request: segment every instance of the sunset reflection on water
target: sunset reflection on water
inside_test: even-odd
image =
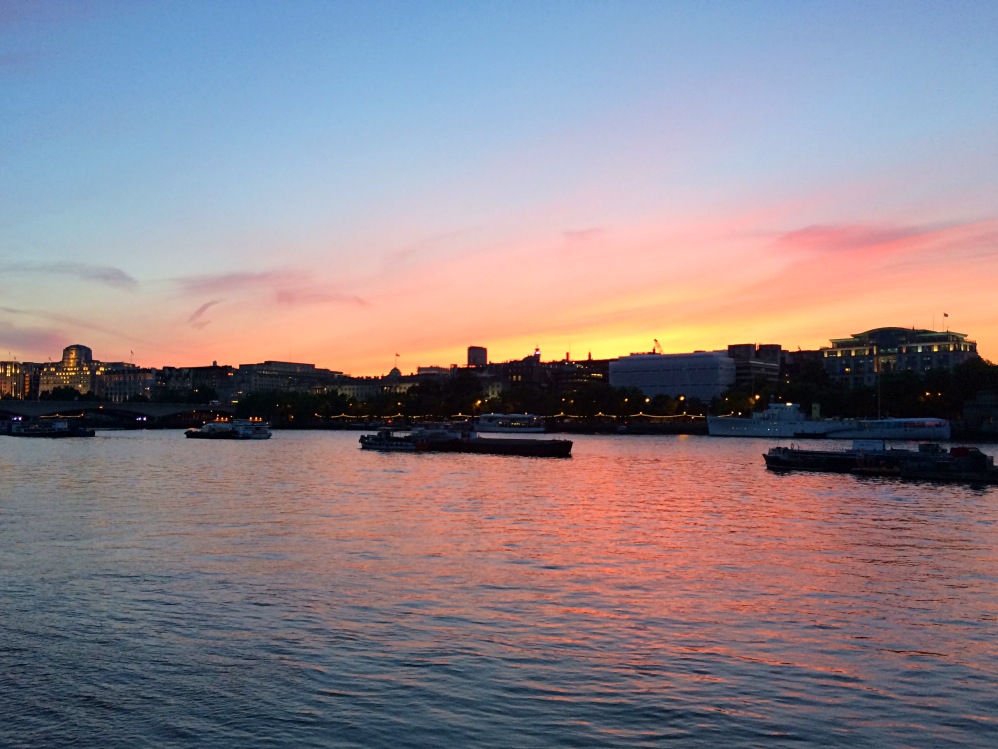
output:
[[[344,745],[653,745],[668,739],[746,747],[762,743],[986,745],[994,727],[989,707],[997,681],[996,491],[820,475],[777,475],[763,468],[764,441],[677,437],[576,437],[571,460],[459,455],[381,454],[358,450],[355,433],[281,433],[265,444],[191,444],[169,433],[104,434],[84,446],[11,447],[3,459],[0,557],[11,572],[0,591],[11,604],[0,616],[11,643],[1,650],[3,672],[17,674],[18,697],[0,712],[0,721],[37,740],[58,736],[67,714],[97,731],[100,719],[120,728],[173,735],[181,707],[201,736],[235,747],[246,730],[286,745],[323,745],[333,735]],[[111,688],[112,716],[98,719],[78,697],[94,679],[95,662],[111,663],[102,679],[140,685],[147,711],[137,729],[133,691]],[[19,717],[37,699],[65,704],[48,724]]]

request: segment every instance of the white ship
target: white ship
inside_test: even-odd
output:
[[[765,412],[753,413],[751,417],[721,416],[707,416],[708,433],[712,436],[745,437],[866,439],[911,440],[948,440],[950,436],[950,425],[947,420],[935,418],[829,419],[807,419],[796,404],[772,404]]]

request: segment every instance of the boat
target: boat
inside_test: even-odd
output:
[[[62,418],[47,418],[43,417],[36,420],[23,421],[15,420],[10,423],[10,435],[17,437],[58,438],[83,437],[95,437],[95,429],[84,427],[78,419]]]
[[[807,419],[797,404],[786,403],[782,404],[771,404],[765,411],[753,413],[750,417],[728,416],[707,416],[708,433],[712,436],[745,437],[864,439],[907,440],[949,440],[952,428],[947,420],[938,418],[818,419]]]
[[[389,428],[382,428],[372,435],[362,435],[359,440],[362,449],[374,450],[390,452],[413,452],[422,447],[410,434],[401,434]]]
[[[406,436],[388,428],[379,429],[374,435],[361,435],[360,440],[361,449],[397,452],[438,452],[465,453],[530,457],[570,457],[573,441],[561,439],[509,438],[501,437],[490,438],[479,436],[476,432],[461,426],[440,425],[415,428]]]
[[[764,456],[767,468],[774,471],[809,471],[843,473],[866,476],[978,484],[998,484],[998,471],[992,457],[971,446],[955,446],[947,450],[937,443],[923,443],[915,449],[886,448],[883,441],[856,441],[850,450],[813,450],[796,447],[772,447]]]
[[[541,433],[545,431],[544,421],[542,417],[532,414],[498,414],[490,413],[478,416],[475,420],[475,427],[478,432],[493,433]]]
[[[971,446],[953,446],[947,452],[937,445],[935,450],[922,450],[903,461],[899,467],[899,476],[904,479],[980,484],[998,484],[998,469],[994,464],[994,458],[981,452],[978,448]]]
[[[198,428],[188,429],[185,433],[186,438],[205,439],[254,440],[270,439],[272,433],[267,423],[250,419],[232,419],[234,420],[209,422]]]
[[[431,452],[450,452],[531,457],[570,457],[573,441],[563,439],[488,437],[481,437],[475,430],[451,427],[432,427],[413,430],[413,437],[420,445],[423,450]]]
[[[795,445],[773,447],[763,455],[767,468],[776,471],[787,471],[791,470],[806,471],[850,473],[859,468],[897,468],[905,455],[914,452],[906,449],[887,449],[883,440],[856,440],[849,450],[817,450],[801,448]]]
[[[492,438],[471,435],[454,440],[429,444],[428,450],[440,452],[452,452],[530,457],[570,457],[573,442],[569,440],[560,439]]]

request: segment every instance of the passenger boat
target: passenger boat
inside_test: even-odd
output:
[[[267,423],[260,421],[240,419],[210,422],[197,429],[188,429],[185,433],[186,438],[203,439],[252,440],[270,439],[272,433]]]
[[[767,468],[776,471],[808,471],[849,473],[857,475],[979,484],[998,484],[998,471],[992,457],[971,446],[953,446],[948,451],[936,443],[926,443],[919,445],[917,450],[886,448],[882,441],[859,441],[849,450],[812,450],[793,447],[772,447],[764,456]]]
[[[951,432],[948,420],[937,418],[826,419],[808,419],[800,410],[798,404],[771,404],[765,411],[754,413],[749,417],[727,416],[707,416],[708,433],[712,436],[747,437],[806,438],[910,440],[949,440]]]
[[[49,418],[43,417],[36,420],[22,421],[11,421],[9,435],[19,437],[59,438],[80,437],[95,437],[95,429],[84,427],[78,419],[72,418]]]
[[[532,414],[498,414],[490,413],[478,416],[475,420],[475,427],[478,432],[493,433],[541,433],[545,431],[544,421],[542,417]]]

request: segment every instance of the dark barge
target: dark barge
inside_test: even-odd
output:
[[[397,452],[440,452],[531,457],[570,457],[573,441],[563,439],[527,438],[488,438],[479,436],[476,432],[448,427],[417,428],[405,436],[386,428],[373,435],[360,436],[361,449]]]
[[[915,450],[894,448],[886,449],[881,441],[863,441],[854,444],[850,450],[812,450],[795,447],[772,447],[764,456],[767,468],[774,471],[803,471],[845,473],[858,475],[934,481],[985,484],[998,484],[998,471],[992,457],[971,446],[956,446],[946,450],[937,443],[923,443]]]

